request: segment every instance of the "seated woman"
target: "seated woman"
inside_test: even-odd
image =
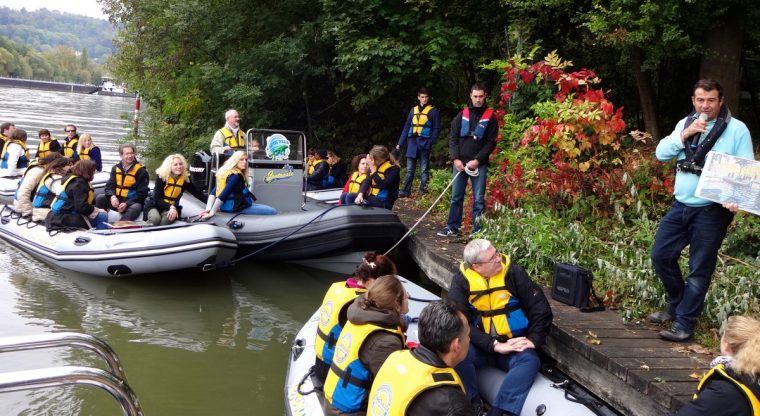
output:
[[[52,152],[55,153],[61,151],[61,145],[56,139],[52,137],[50,131],[47,129],[39,129],[38,136],[40,140],[40,145],[39,143],[35,157],[36,159],[43,158]]]
[[[153,196],[146,204],[147,221],[154,225],[166,225],[172,223],[181,216],[182,208],[178,202],[186,190],[201,201],[205,199],[205,195],[190,182],[190,176],[186,159],[180,154],[172,154],[165,158],[161,165],[156,171],[157,176],[153,190]]]
[[[385,275],[396,275],[397,271],[394,263],[389,257],[369,251],[364,256],[353,275],[344,281],[340,281],[332,284],[325,295],[320,310],[320,318],[318,322],[318,336],[315,342],[316,359],[315,368],[315,376],[323,383],[326,377],[333,358],[336,342],[346,322],[346,310],[354,301],[356,297],[370,288],[378,277]]]
[[[747,415],[758,414],[760,407],[760,321],[746,316],[731,316],[724,323],[721,329],[722,334],[720,346],[724,357],[714,360],[714,368],[705,375],[698,385],[694,400],[683,406],[678,413],[679,416],[716,415]]]
[[[329,414],[366,412],[368,395],[372,380],[390,354],[404,348],[405,342],[402,316],[408,312],[408,295],[397,277],[392,275],[378,277],[365,294],[359,295],[349,307],[347,313],[348,320],[335,345],[345,354],[335,356],[324,384],[325,404],[325,413]]]
[[[323,180],[326,179],[329,171],[329,166],[326,159],[327,157],[327,151],[323,149],[319,149],[314,152],[313,156],[309,155],[311,159],[311,164],[307,166],[306,183],[306,191],[314,191],[324,189],[323,184]]]
[[[216,182],[210,193],[205,210],[199,214],[203,220],[211,217],[220,210],[223,212],[260,215],[273,215],[277,213],[275,209],[267,205],[254,203],[255,199],[248,186],[248,157],[244,151],[236,151],[219,169],[216,174]]]
[[[10,133],[7,141],[6,141],[0,154],[0,177],[16,177],[21,175],[25,170],[31,160],[26,143],[27,139],[27,134],[25,130],[17,128]]]
[[[92,228],[103,229],[107,228],[107,221],[108,215],[106,211],[94,206],[94,193],[90,183],[94,176],[97,167],[92,160],[79,160],[72,168],[70,173],[63,177],[62,191],[53,200],[50,211],[45,220],[45,224],[48,231],[57,229],[70,228],[76,228],[87,229]]]
[[[339,200],[341,205],[351,205],[358,194],[362,184],[368,177],[370,170],[366,158],[367,154],[362,154],[355,156],[352,160],[352,168],[353,172],[345,184]]]
[[[370,169],[370,180],[364,182],[354,201],[357,204],[363,204],[370,206],[391,209],[398,197],[400,180],[400,168],[385,146],[374,146],[367,155],[367,159]]]
[[[90,134],[84,133],[80,135],[77,147],[77,153],[80,160],[94,160],[96,167],[96,171],[102,171],[102,160],[100,148],[94,145]]]
[[[24,216],[28,216],[32,214],[32,203],[35,192],[45,172],[45,168],[51,162],[64,156],[59,153],[55,152],[49,152],[46,156],[31,162],[21,179],[13,201],[14,210]]]
[[[46,167],[35,193],[32,203],[32,217],[33,221],[44,221],[49,211],[53,200],[62,190],[62,177],[67,174],[74,164],[73,160],[67,157],[61,157],[50,162]]]
[[[332,151],[327,151],[328,174],[323,180],[322,185],[323,189],[337,188],[345,180],[346,170],[346,163]]]

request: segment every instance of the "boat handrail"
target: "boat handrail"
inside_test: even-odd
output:
[[[61,367],[37,369],[0,373],[0,393],[73,385],[89,385],[101,388],[106,391],[119,402],[124,416],[143,416],[144,414],[137,398],[133,391],[124,379],[118,377],[110,372],[97,368],[73,366],[61,366]]]
[[[106,343],[100,339],[94,336],[86,334],[73,332],[59,332],[34,335],[21,336],[0,338],[0,353],[62,347],[80,347],[94,352],[99,356],[107,363],[110,373],[123,380],[126,380],[126,376],[119,358],[111,347]]]

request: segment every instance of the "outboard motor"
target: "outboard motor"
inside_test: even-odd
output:
[[[210,189],[211,169],[211,164],[212,156],[204,151],[202,150],[195,153],[192,158],[189,169],[191,176],[191,180],[197,188],[203,191],[207,195]]]

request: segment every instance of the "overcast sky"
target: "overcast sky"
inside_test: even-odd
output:
[[[43,8],[50,10],[55,10],[68,13],[88,16],[103,19],[108,19],[102,12],[100,6],[96,0],[0,0],[0,6],[5,6],[10,8],[19,10],[24,7],[27,11],[34,11]]]

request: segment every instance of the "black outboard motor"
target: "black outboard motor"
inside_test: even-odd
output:
[[[198,189],[203,191],[207,196],[210,188],[211,172],[211,166],[212,156],[204,151],[202,150],[195,153],[192,158],[189,169],[192,181]]]

